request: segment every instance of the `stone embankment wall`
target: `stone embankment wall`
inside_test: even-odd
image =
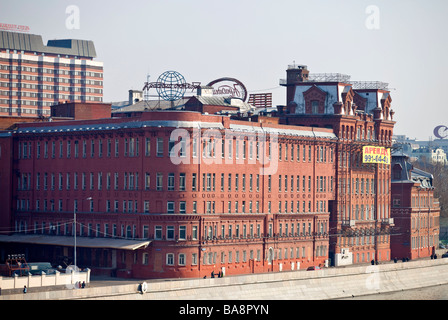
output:
[[[52,291],[23,294],[1,295],[0,300],[33,299],[39,300],[76,299],[133,300],[162,300],[166,299],[175,300],[179,299],[186,300],[243,300],[309,299],[317,300],[328,299],[335,299],[414,289],[425,287],[448,284],[448,259],[437,259],[383,264],[374,266],[368,265],[339,268],[330,268],[313,271],[296,271],[236,276],[220,278],[173,280],[147,281],[147,288],[145,293],[140,293],[141,283],[121,285],[97,286],[93,285],[85,289]]]
[[[22,289],[25,285],[28,289],[33,288],[39,288],[59,286],[66,286],[69,288],[71,288],[78,284],[83,282],[88,283],[90,282],[90,276],[91,270],[87,269],[84,271],[80,272],[62,273],[56,270],[55,274],[46,275],[44,271],[41,275],[34,275],[22,276],[4,277],[0,276],[0,287],[2,290],[15,289]]]

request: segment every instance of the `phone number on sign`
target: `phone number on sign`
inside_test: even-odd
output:
[[[389,156],[373,155],[364,155],[364,163],[377,163],[390,164],[390,158]]]

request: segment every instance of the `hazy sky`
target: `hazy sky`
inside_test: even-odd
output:
[[[433,135],[433,128],[440,124],[448,125],[448,104],[442,97],[447,89],[448,63],[448,0],[368,0],[305,0],[278,0],[274,1],[256,0],[130,0],[126,1],[74,0],[0,0],[0,22],[30,26],[30,33],[42,35],[45,45],[48,40],[70,38],[94,41],[99,61],[104,62],[104,102],[128,100],[128,89],[141,90],[149,73],[153,82],[165,71],[172,70],[182,73],[187,82],[200,82],[204,84],[221,77],[234,77],[243,82],[250,93],[273,92],[273,105],[286,104],[286,89],[279,86],[279,79],[286,78],[287,65],[294,63],[307,65],[311,73],[341,73],[351,75],[351,80],[367,80],[389,82],[396,122],[394,134],[406,134],[412,138],[427,139]],[[74,5],[80,11],[78,16],[74,10],[66,10]],[[367,10],[373,4],[375,11]]]

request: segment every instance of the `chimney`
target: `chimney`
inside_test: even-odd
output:
[[[141,101],[143,96],[143,92],[141,91],[133,90],[129,90],[129,104],[132,105],[136,103],[137,102]]]
[[[287,71],[287,85],[293,85],[298,83],[299,82],[304,82],[308,80],[309,72],[306,65],[300,65],[292,64],[294,65],[289,65]]]
[[[382,109],[379,107],[378,107],[374,109],[373,108],[374,120],[381,120],[383,119],[382,114]]]
[[[344,113],[343,106],[342,102],[339,101],[333,104],[334,110],[334,114],[339,115],[337,114],[342,114]]]
[[[309,71],[306,65],[296,65],[295,63],[292,65],[288,65],[288,69],[286,70],[287,76],[286,82],[287,92],[287,99],[286,104],[288,105],[290,102],[294,101],[294,95],[295,93],[296,85],[303,82],[308,81]]]

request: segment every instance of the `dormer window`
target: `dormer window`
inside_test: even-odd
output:
[[[303,97],[305,102],[305,113],[308,114],[324,114],[325,112],[325,107],[326,95],[328,94],[316,86],[315,85],[303,93]]]
[[[393,166],[393,180],[401,180],[402,178],[402,168],[401,164],[397,163]]]

